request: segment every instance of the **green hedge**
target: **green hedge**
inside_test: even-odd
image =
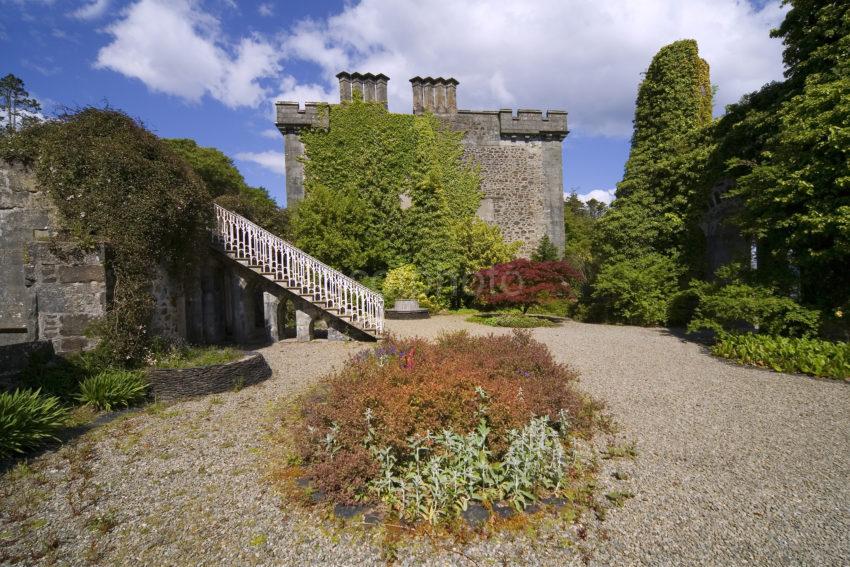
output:
[[[778,372],[802,373],[816,376],[849,380],[850,376],[850,343],[840,343],[808,338],[791,338],[752,334],[724,334],[720,335],[718,341],[712,349],[713,354],[725,358],[734,360],[742,364],[749,364],[769,368]]]

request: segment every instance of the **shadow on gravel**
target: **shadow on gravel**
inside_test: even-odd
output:
[[[0,459],[0,475],[4,474],[15,467],[18,463],[36,458],[46,453],[54,451],[94,429],[109,423],[121,417],[145,411],[145,406],[141,406],[122,410],[103,413],[91,421],[81,425],[61,429],[56,435],[60,440],[48,443],[37,449],[18,455],[13,455]]]

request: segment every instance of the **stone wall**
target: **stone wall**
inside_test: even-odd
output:
[[[218,393],[257,383],[271,377],[272,371],[260,353],[248,353],[243,359],[220,365],[180,369],[153,369],[148,371],[147,376],[150,386],[151,395],[157,400],[169,400]]]
[[[529,119],[527,114],[518,113],[519,117],[526,116],[521,128],[514,125],[514,119],[505,119],[505,111],[462,111],[455,114],[439,115],[440,119],[454,130],[464,132],[464,150],[466,158],[481,167],[481,188],[484,194],[478,213],[479,217],[500,227],[507,241],[521,241],[520,255],[529,257],[545,234],[560,251],[564,249],[563,192],[561,138],[556,135],[522,133],[549,122],[542,119],[538,122]]]
[[[30,243],[47,237],[55,223],[52,217],[55,213],[44,195],[38,191],[33,175],[22,166],[0,161],[0,267],[0,345],[13,344],[32,341],[38,338],[38,330],[35,315],[35,302],[25,280],[25,268]]]
[[[89,326],[105,314],[109,293],[106,251],[103,247],[93,253],[74,250],[66,251],[56,250],[54,243],[34,242],[28,245],[28,261],[25,268],[26,284],[35,305],[35,320],[37,327],[37,339],[52,341],[56,353],[74,352],[91,348],[97,343],[96,339],[85,336]]]
[[[0,272],[0,345],[19,344],[48,339],[57,353],[73,352],[93,346],[94,342],[85,336],[86,329],[93,320],[103,315],[107,300],[106,250],[102,249],[92,252],[66,249],[52,238],[56,234],[58,214],[46,194],[39,190],[33,173],[19,164],[10,164],[0,161],[0,253],[3,268]]]

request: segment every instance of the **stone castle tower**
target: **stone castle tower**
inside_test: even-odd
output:
[[[499,226],[507,240],[523,242],[519,253],[528,257],[545,234],[562,253],[564,248],[562,142],[568,133],[566,112],[519,109],[516,114],[510,109],[490,111],[457,110],[456,98],[458,82],[452,78],[417,77],[411,78],[414,114],[432,113],[451,129],[465,133],[463,140],[465,157],[480,166],[483,197],[477,215],[484,220]],[[302,110],[297,102],[278,102],[276,125],[284,136],[287,198],[288,204],[304,198],[304,168],[299,158],[305,153],[299,132],[305,127],[328,128],[327,115],[317,111],[322,103],[307,102]],[[339,82],[340,102],[351,100],[354,92],[359,92],[364,100],[387,105],[387,76],[381,74],[340,72],[337,76]]]

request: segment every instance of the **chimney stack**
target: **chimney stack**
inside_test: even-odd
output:
[[[387,84],[390,78],[385,75],[368,73],[363,74],[356,72],[352,73],[346,72],[341,72],[336,75],[339,81],[340,102],[352,101],[355,92],[359,92],[363,101],[380,103],[387,109]]]
[[[438,78],[427,77],[423,78],[418,76],[411,79],[413,98],[413,114],[421,114],[427,112],[438,114],[452,114],[457,113],[456,88],[459,83],[453,78],[436,77]]]

